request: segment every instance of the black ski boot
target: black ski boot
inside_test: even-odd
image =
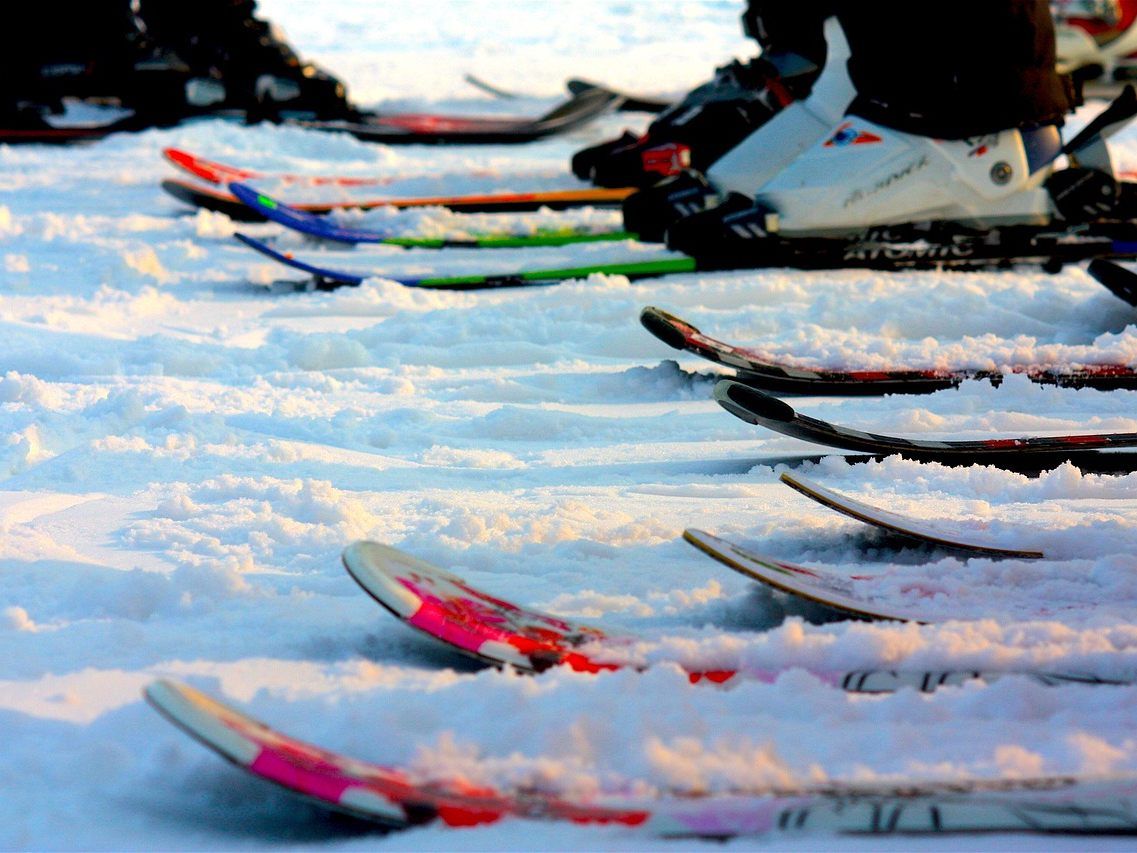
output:
[[[200,0],[194,3],[176,3],[165,0],[140,0],[139,14],[145,24],[149,38],[185,59],[192,73],[187,89],[187,100],[197,107],[243,111],[252,122],[260,119],[279,120],[284,116],[327,120],[353,118],[358,114],[347,101],[346,89],[339,80],[311,63],[302,62],[280,33],[269,24],[255,17],[256,0]]]
[[[812,71],[803,73],[787,86],[778,69],[767,60],[760,58],[745,64],[734,62],[717,70],[714,79],[694,90],[655,119],[641,138],[626,132],[622,137],[579,152],[573,159],[573,171],[580,178],[605,187],[650,186],[660,179],[690,168],[702,172],[788,104],[808,91],[816,75]]]
[[[698,258],[703,268],[729,268],[754,265],[754,259],[759,253],[760,241],[769,242],[776,232],[776,217],[769,209],[755,204],[754,200],[740,193],[732,192],[716,206],[683,218],[670,225],[666,232],[665,241],[668,248]]]
[[[622,205],[624,229],[638,235],[641,240],[647,242],[661,242],[667,229],[679,220],[704,210],[715,203],[718,197],[717,192],[709,183],[704,175],[694,170],[687,170],[646,189],[642,189],[626,198]]]

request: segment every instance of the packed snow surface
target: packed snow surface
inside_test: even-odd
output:
[[[803,365],[872,368],[1137,363],[1137,314],[1078,269],[973,274],[767,271],[687,275],[639,283],[602,275],[553,287],[462,294],[404,289],[381,274],[456,273],[649,254],[631,244],[492,253],[374,249],[326,255],[376,272],[362,287],[310,293],[280,283],[297,277],[237,244],[226,216],[185,210],[159,191],[165,145],[257,170],[389,177],[384,194],[576,187],[567,167],[572,151],[648,120],[621,113],[565,138],[514,148],[385,148],[300,129],[207,122],[72,148],[0,147],[0,732],[0,847],[44,849],[425,848],[633,848],[666,845],[630,830],[513,822],[461,831],[435,827],[384,837],[368,826],[337,819],[227,765],[149,710],[139,692],[154,677],[183,678],[296,737],[382,764],[408,765],[418,775],[540,787],[562,793],[749,790],[824,781],[1137,773],[1137,687],[1045,687],[1023,678],[883,698],[847,695],[809,673],[870,667],[1074,671],[1119,678],[1137,673],[1137,476],[1065,466],[1037,475],[894,460],[858,462],[742,424],[709,399],[719,368],[669,349],[638,326],[640,307],[654,303],[718,337]],[[735,2],[396,2],[261,0],[302,52],[345,78],[358,100],[384,108],[537,114],[557,101],[566,77],[590,77],[655,96],[690,88],[732,55],[747,57]],[[339,566],[342,547],[362,538],[396,545],[506,599],[639,636],[633,654],[650,668],[592,676],[556,671],[535,678],[481,667],[416,634],[376,606]],[[1137,393],[1055,390],[1013,376],[998,389],[977,381],[930,397],[795,399],[799,411],[876,432],[953,437],[1137,430]],[[700,528],[784,560],[865,576],[864,595],[931,615],[935,624],[855,623],[764,590],[685,544],[683,528]],[[1046,561],[976,559],[881,537],[777,483],[783,465],[873,505],[1049,554]],[[411,235],[619,223],[609,210],[473,218],[433,211],[356,213],[349,221]],[[733,841],[735,847],[947,848],[958,840],[786,838]],[[682,664],[786,671],[771,683],[744,679],[728,688],[689,685]],[[497,102],[461,81],[470,71],[523,96]],[[1121,167],[1137,166],[1137,131],[1112,140]],[[1057,838],[1049,848],[1123,848],[1125,840]],[[993,837],[984,846],[1029,849],[1040,839]]]

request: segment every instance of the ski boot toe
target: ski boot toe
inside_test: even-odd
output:
[[[668,248],[714,263],[718,261],[732,265],[731,259],[750,253],[756,240],[769,236],[768,224],[769,210],[756,204],[752,199],[740,193],[732,192],[716,207],[687,216],[673,223],[666,229],[665,242]]]
[[[641,240],[648,242],[661,242],[669,226],[681,219],[703,210],[717,197],[717,192],[702,173],[689,170],[632,194],[623,202],[623,215],[625,230],[637,234]]]
[[[621,150],[634,146],[638,137],[626,130],[620,137],[582,150],[575,153],[571,161],[571,169],[575,176],[586,181],[596,182],[594,175],[597,169],[602,167],[609,159],[616,157]],[[621,184],[618,186],[629,186],[635,184]]]

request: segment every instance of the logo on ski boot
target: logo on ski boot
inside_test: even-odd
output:
[[[968,157],[972,157],[981,158],[998,145],[999,138],[999,134],[988,134],[977,137],[966,138],[962,141],[969,147]]]
[[[658,174],[662,176],[669,176],[677,174],[691,166],[691,150],[689,146],[681,143],[669,143],[644,150],[641,155],[643,168],[645,172]]]
[[[881,137],[866,131],[858,131],[851,122],[846,122],[837,128],[832,137],[824,143],[824,147],[842,147],[850,145],[872,144],[882,142]]]

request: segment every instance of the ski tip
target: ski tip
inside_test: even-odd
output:
[[[604,87],[592,82],[577,78],[571,78],[566,83],[566,88],[574,96],[590,90],[601,90],[610,91]]]
[[[757,425],[764,420],[768,421],[789,422],[795,419],[796,413],[792,407],[780,400],[741,383],[731,380],[721,380],[714,386],[713,397],[723,408],[745,421]]]
[[[169,194],[180,200],[185,200],[188,187],[184,182],[170,178],[160,181],[160,188]]]
[[[701,540],[706,538],[707,534],[703,531],[693,528],[688,528],[684,530],[682,535],[683,539],[689,543],[697,545]]]
[[[234,232],[233,237],[242,243],[258,251],[262,251],[266,247],[265,244],[255,238],[240,232]]]
[[[280,205],[276,200],[258,191],[249,185],[238,181],[232,181],[227,186],[232,195],[251,208],[258,210],[267,209],[274,210]]]
[[[675,325],[673,321],[677,318],[653,306],[646,306],[641,310],[640,321],[644,328],[654,336],[672,348],[679,350],[684,349],[686,340],[685,336]]]
[[[399,580],[402,574],[423,574],[451,578],[448,573],[394,548],[370,541],[358,541],[346,547],[342,553],[341,560],[347,572],[368,595],[399,618],[407,620],[423,606],[423,600]]]

